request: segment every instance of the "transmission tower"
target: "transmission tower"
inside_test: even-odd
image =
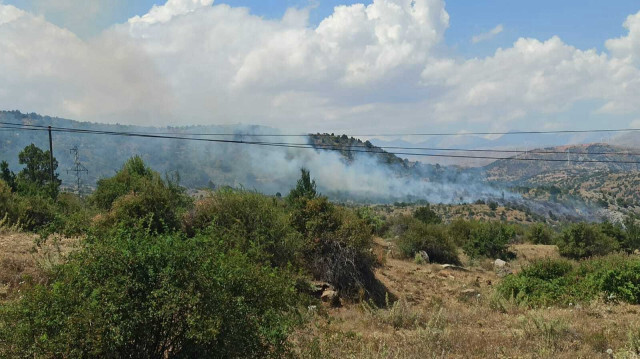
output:
[[[67,173],[71,172],[75,172],[76,182],[76,190],[77,194],[81,194],[81,180],[82,174],[88,175],[88,169],[83,165],[81,163],[79,159],[79,155],[78,146],[76,145],[70,149],[70,153],[74,156],[74,163],[73,167],[67,170]]]

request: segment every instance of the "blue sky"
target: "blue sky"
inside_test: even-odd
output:
[[[446,9],[450,16],[450,26],[445,35],[445,42],[458,54],[465,57],[484,56],[492,54],[497,47],[507,47],[520,37],[530,37],[544,40],[556,35],[565,42],[581,49],[595,48],[603,52],[605,39],[622,36],[625,32],[621,25],[627,16],[640,10],[640,3],[636,0],[619,0],[613,1],[591,0],[540,0],[532,1],[496,0],[451,0],[446,2]],[[368,4],[372,1],[336,0],[216,0],[214,4],[225,4],[250,8],[252,14],[271,19],[280,18],[288,7],[298,7],[313,6],[310,16],[311,25],[315,25],[332,13],[335,6],[359,3]],[[153,5],[162,5],[165,1],[151,0],[112,0],[113,6],[92,21],[93,28],[79,30],[81,36],[92,35],[114,23],[123,22],[132,16],[145,14]],[[474,44],[470,40],[473,36],[491,30],[501,23],[505,30],[490,40]],[[29,11],[37,12],[37,4],[48,0],[5,0],[0,2],[11,4]],[[64,25],[64,19],[54,13],[50,13],[48,20],[59,25]]]

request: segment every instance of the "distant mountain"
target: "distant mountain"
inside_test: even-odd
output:
[[[640,162],[640,151],[629,148],[598,143],[578,145],[550,147],[532,150],[525,154],[518,155],[519,160],[498,160],[484,167],[489,181],[513,182],[524,182],[535,176],[539,176],[560,171],[578,174],[585,172],[591,173],[596,172],[627,172],[640,170],[640,165],[632,163],[621,163],[625,162]],[[542,159],[555,161],[538,161],[534,159]],[[604,161],[602,162],[580,162],[582,161]],[[621,152],[631,154],[617,154]]]
[[[505,135],[495,138],[488,138],[484,136],[472,135],[448,136],[426,136],[423,141],[412,142],[402,139],[382,139],[378,138],[370,140],[372,144],[392,152],[424,153],[429,154],[478,157],[488,156],[495,157],[509,157],[508,154],[493,153],[487,154],[461,151],[413,150],[394,149],[389,147],[404,147],[440,149],[471,149],[514,150],[524,151],[539,148],[565,145],[570,144],[585,144],[598,142],[604,138],[599,134],[572,134],[560,133],[558,134],[513,134]],[[481,167],[496,161],[493,159],[480,159],[456,157],[449,158],[440,156],[402,155],[410,160],[428,163],[438,163],[442,165],[454,165],[466,167]]]

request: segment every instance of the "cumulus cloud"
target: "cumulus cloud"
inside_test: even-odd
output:
[[[566,113],[578,103],[592,102],[602,115],[640,113],[640,69],[640,12],[624,21],[629,34],[606,42],[608,52],[578,49],[556,37],[544,40],[523,38],[485,58],[463,59],[445,56],[444,34],[450,23],[443,0],[375,0],[369,5],[357,4],[338,7],[315,27],[308,24],[309,9],[289,9],[282,19],[272,20],[254,16],[249,9],[214,4],[212,0],[169,0],[163,5],[153,7],[148,13],[112,27],[88,41],[37,16],[7,5],[0,6],[0,107],[21,109],[85,120],[128,123],[181,124],[210,123],[240,123],[264,124],[299,131],[392,132],[422,131],[446,124],[462,127],[474,124],[506,130],[516,127],[531,127],[531,121],[522,126],[524,119],[545,119],[549,114]],[[487,34],[497,34],[503,29],[500,25]]]
[[[122,115],[126,113],[130,122],[153,123],[154,118],[168,112],[171,101],[167,96],[169,91],[147,56],[127,38],[109,30],[91,41],[84,41],[68,30],[53,25],[40,16],[35,16],[9,5],[0,5],[0,103],[2,109],[19,109],[83,119],[103,119],[113,122],[122,121]]]
[[[502,24],[500,24],[495,27],[489,31],[476,35],[472,37],[471,42],[475,44],[480,42],[489,40],[493,38],[497,35],[503,32],[504,28]]]
[[[636,13],[636,14],[628,16],[623,25],[628,31],[627,35],[619,38],[606,41],[606,48],[616,57],[628,60],[640,66],[640,12]]]

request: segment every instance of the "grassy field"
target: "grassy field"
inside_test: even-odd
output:
[[[295,335],[296,350],[303,357],[360,358],[464,358],[475,357],[498,358],[590,358],[598,357],[636,358],[640,343],[640,319],[638,306],[606,303],[601,301],[564,307],[528,309],[498,298],[494,293],[494,287],[501,279],[494,271],[492,262],[488,260],[472,262],[463,258],[466,271],[441,268],[439,264],[418,265],[409,261],[387,257],[385,263],[375,274],[399,299],[387,309],[380,309],[364,304],[350,304],[312,314],[314,318],[307,327]],[[512,270],[517,271],[523,265],[539,258],[559,257],[556,246],[521,244],[510,248],[518,254],[518,259],[510,264]],[[387,243],[378,238],[378,251],[387,252]]]

